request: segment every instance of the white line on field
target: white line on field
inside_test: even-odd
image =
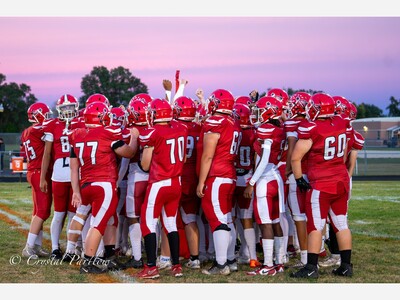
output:
[[[28,230],[30,229],[30,224],[26,222],[20,218],[14,215],[0,209],[0,214],[2,214],[19,225],[19,227],[23,229]],[[137,283],[137,281],[130,276],[121,272],[122,271],[116,271],[112,272],[109,272],[110,275],[117,280],[123,283]],[[51,238],[49,234],[45,232],[43,232],[43,238],[49,241],[51,240]],[[0,200],[1,203],[4,203],[8,200]],[[65,247],[65,242],[63,243],[60,241],[61,244],[64,244],[63,246]]]
[[[400,198],[395,198],[392,196],[376,196],[372,195],[374,196],[352,196],[350,200],[350,201],[354,200],[355,201],[365,201],[369,200],[381,202],[385,202],[400,203]]]

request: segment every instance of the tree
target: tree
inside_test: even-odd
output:
[[[390,104],[385,108],[389,110],[388,116],[391,117],[400,116],[400,101],[396,99],[392,96],[391,96],[390,100],[389,98]]]
[[[356,106],[357,108],[357,119],[366,118],[380,117],[384,117],[382,110],[378,107],[374,105],[370,104],[366,104],[362,102],[360,105]]]
[[[83,77],[81,83],[81,89],[84,95],[79,98],[80,106],[84,107],[87,99],[91,94],[100,93],[107,97],[111,104],[111,105],[116,106],[122,105],[127,106],[131,98],[138,93],[147,93],[149,88],[138,78],[132,75],[132,73],[127,69],[121,66],[110,70],[103,66],[97,66],[93,68],[91,72]]]
[[[0,132],[22,132],[23,129],[27,128],[30,124],[27,118],[27,110],[31,104],[35,103],[38,99],[31,92],[31,87],[23,83],[22,84],[18,84],[14,82],[6,83],[6,76],[0,73],[0,103],[4,109],[3,112],[0,112]]]

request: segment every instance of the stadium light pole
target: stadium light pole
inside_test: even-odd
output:
[[[368,127],[367,126],[363,126],[363,129],[365,134],[364,151],[364,175],[366,175],[367,169],[367,154],[366,150],[367,140]]]

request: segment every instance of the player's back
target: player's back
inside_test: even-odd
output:
[[[100,181],[115,182],[117,179],[118,173],[116,155],[112,147],[114,143],[122,139],[121,129],[117,128],[96,127],[94,128],[79,128],[75,129],[70,136],[70,141],[73,148],[74,152],[80,163],[81,183],[90,182],[102,182]]]
[[[348,121],[345,120],[338,116],[325,119],[318,119],[313,122],[305,123],[301,123],[298,129],[299,138],[308,139],[312,139],[312,145],[308,155],[308,177],[312,186],[316,189],[333,193],[336,191],[336,181],[348,182],[349,178],[344,159],[348,130]]]
[[[234,120],[231,116],[225,115],[213,115],[206,119],[203,125],[198,144],[197,170],[199,170],[203,148],[203,143],[204,135],[210,132],[219,134],[219,137],[209,173],[208,177],[222,177],[236,179],[235,162],[242,136],[242,130],[238,122]]]
[[[261,158],[261,143],[267,139],[272,141],[269,159],[269,163],[277,165],[279,161],[282,154],[284,143],[285,145],[285,133],[283,127],[279,127],[274,125],[270,123],[264,123],[257,128],[256,134],[258,141],[255,142],[255,150]]]
[[[149,173],[149,183],[163,180],[179,176],[181,176],[185,158],[187,138],[187,127],[173,120],[168,123],[163,125],[157,123],[153,126],[143,131],[140,136],[140,144],[143,148],[148,147],[154,147],[151,162]]]
[[[41,169],[41,166],[44,149],[44,143],[42,140],[43,134],[43,129],[41,125],[32,125],[24,130],[21,136],[21,140],[24,146],[24,149],[27,156],[28,166],[28,172],[36,169]]]

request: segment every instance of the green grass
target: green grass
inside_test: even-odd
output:
[[[320,269],[320,278],[314,281],[293,279],[289,277],[290,270],[272,277],[252,277],[245,274],[249,267],[241,265],[238,272],[225,277],[221,276],[211,277],[204,275],[198,270],[190,270],[184,267],[184,277],[177,279],[169,275],[168,271],[162,270],[160,279],[147,282],[158,283],[207,283],[211,284],[250,283],[274,283],[279,284],[312,283],[400,283],[400,204],[400,186],[398,182],[393,181],[359,182],[355,181],[353,185],[352,199],[349,204],[349,222],[353,235],[353,244],[352,261],[354,265],[354,276],[350,278],[338,278],[331,275],[332,268]],[[91,275],[85,276],[79,274],[79,265],[55,265],[35,266],[29,265],[23,258],[20,264],[12,265],[10,258],[16,255],[20,255],[26,241],[27,229],[22,227],[12,220],[10,215],[14,215],[28,224],[32,208],[31,199],[31,191],[26,183],[0,183],[0,283],[99,283],[130,282],[135,281],[130,276],[138,271],[132,269],[114,274]],[[49,233],[50,217],[45,223],[45,232]],[[46,248],[50,249],[50,242],[46,239],[45,244]],[[65,240],[65,232],[61,238]]]

